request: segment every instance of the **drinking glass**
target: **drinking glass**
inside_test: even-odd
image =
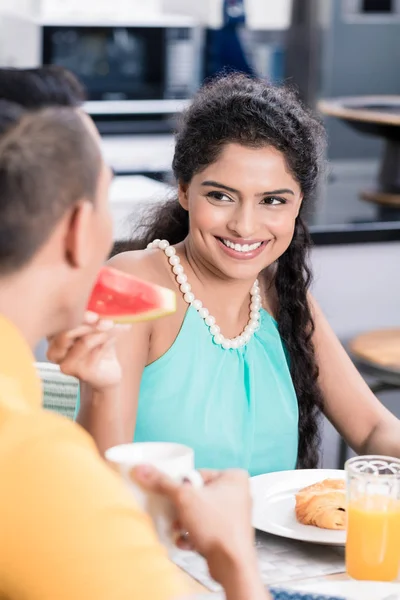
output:
[[[399,573],[400,559],[400,460],[395,458],[380,456],[363,456],[350,459],[346,463],[348,510],[346,553],[346,569],[349,576],[359,580],[390,581],[396,580]]]

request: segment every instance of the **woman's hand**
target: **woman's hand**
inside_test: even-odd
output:
[[[59,365],[62,372],[75,377],[90,385],[94,391],[102,391],[119,385],[122,375],[116,351],[116,333],[122,329],[129,329],[130,326],[115,325],[112,321],[100,319],[95,313],[86,312],[83,324],[77,328],[58,335],[50,339],[47,354],[49,360]]]
[[[204,488],[195,488],[189,483],[180,485],[150,466],[140,466],[135,469],[135,478],[142,487],[148,491],[161,494],[168,497],[175,507],[179,523],[179,528],[188,531],[188,541],[192,547],[202,554],[208,562],[212,576],[223,584],[234,568],[257,571],[254,546],[254,533],[251,523],[251,499],[247,472],[237,470],[229,470],[224,472],[208,471],[201,471],[204,481]]]

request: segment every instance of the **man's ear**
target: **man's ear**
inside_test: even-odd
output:
[[[187,211],[188,209],[188,189],[189,185],[180,181],[178,185],[178,198],[179,202],[183,209]]]
[[[79,268],[86,267],[91,260],[92,238],[93,216],[94,206],[92,202],[84,200],[75,205],[73,209],[71,210],[67,224],[67,229],[65,239],[65,248],[66,260],[72,267]]]

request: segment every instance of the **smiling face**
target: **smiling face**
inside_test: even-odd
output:
[[[217,160],[195,175],[187,186],[180,183],[179,196],[181,205],[190,213],[190,242],[195,251],[212,271],[225,278],[255,280],[260,272],[279,258],[289,246],[293,236],[295,221],[301,207],[302,195],[300,187],[287,167],[284,155],[273,147],[252,148],[236,144],[227,144]]]

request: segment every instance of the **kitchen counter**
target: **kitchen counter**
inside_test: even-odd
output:
[[[140,222],[144,212],[156,203],[164,201],[173,191],[171,187],[148,177],[141,175],[116,176],[111,184],[110,191],[110,203],[114,229],[114,241],[124,241],[130,238],[135,228]]]

